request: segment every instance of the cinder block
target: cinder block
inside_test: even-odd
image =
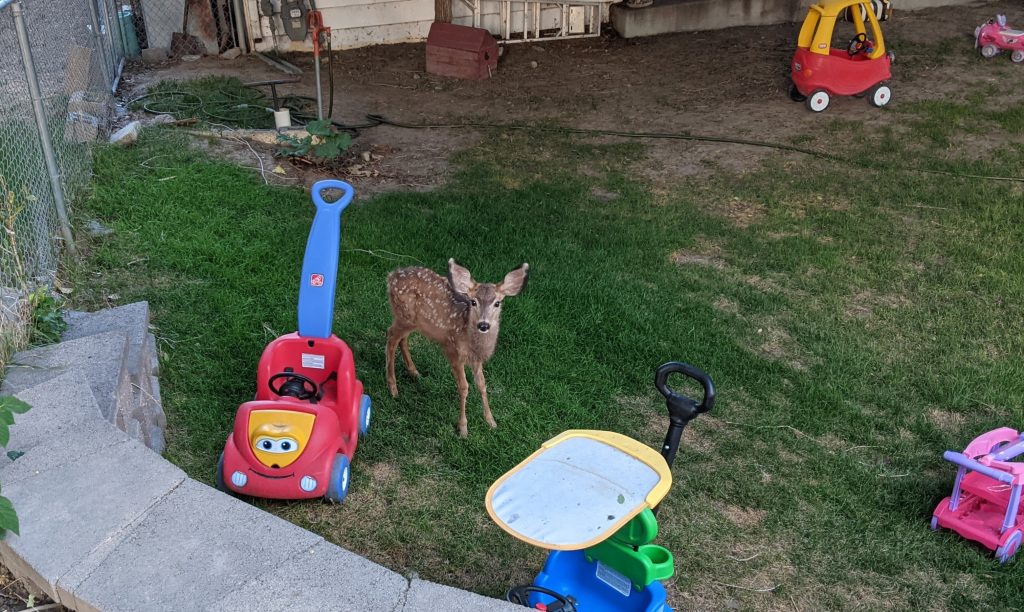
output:
[[[400,575],[330,543],[322,542],[291,557],[278,567],[244,584],[239,585],[225,597],[209,606],[208,610],[247,612],[254,609],[263,612],[289,612],[297,610],[345,610],[351,612],[373,612],[399,609],[409,582]]]
[[[105,104],[87,99],[85,91],[74,91],[69,97],[68,104],[68,113],[79,113],[91,116],[95,118],[104,117],[108,114]]]
[[[157,63],[165,61],[168,59],[168,54],[166,49],[157,47],[155,48],[152,47],[141,50],[141,58],[144,63]]]

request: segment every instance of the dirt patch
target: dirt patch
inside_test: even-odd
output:
[[[760,355],[771,360],[782,362],[799,371],[806,371],[808,367],[808,360],[801,349],[786,330],[774,323],[770,323],[756,329],[759,343],[755,351]]]
[[[681,249],[673,252],[670,256],[670,260],[678,265],[685,266],[705,266],[720,270],[728,267],[727,262],[722,258],[723,252],[721,246],[702,237],[697,237],[696,244],[693,249]]]
[[[717,310],[731,314],[737,314],[739,311],[739,307],[735,302],[724,296],[719,296],[712,305]]]
[[[39,607],[54,612],[65,612],[69,609],[52,602],[50,598],[39,594],[34,586],[30,587],[23,579],[16,578],[5,565],[0,565],[0,610],[7,612],[14,612],[26,610],[35,610]]]
[[[400,476],[398,468],[393,463],[387,462],[377,462],[368,467],[369,474],[372,480],[381,484],[387,484],[392,482]]]
[[[718,508],[721,514],[728,520],[736,526],[746,528],[759,526],[767,515],[767,511],[760,509],[749,508],[727,505],[720,505]]]
[[[878,308],[895,309],[909,305],[910,301],[906,297],[897,295],[880,295],[870,290],[864,290],[856,293],[849,298],[845,314],[849,318],[865,319],[871,317]]]
[[[927,415],[930,422],[940,429],[946,431],[957,431],[961,429],[966,420],[966,416],[960,413],[950,412],[934,408],[929,411]]]

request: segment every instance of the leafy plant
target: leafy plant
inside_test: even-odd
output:
[[[30,343],[34,345],[50,344],[59,341],[67,326],[63,318],[58,300],[49,293],[45,287],[39,287],[29,295],[29,303],[32,309],[32,322]]]
[[[299,137],[286,134],[279,135],[278,140],[279,146],[278,153],[283,156],[292,157],[310,158],[320,161],[327,161],[339,158],[350,146],[352,139],[350,133],[337,131],[329,120],[325,120],[313,121],[306,125],[307,136]]]
[[[30,408],[29,404],[12,396],[0,396],[0,446],[6,447],[9,442],[10,436],[9,427],[15,423],[14,415],[26,413]],[[19,534],[19,523],[17,515],[12,503],[8,498],[0,496],[0,537],[8,531]],[[10,450],[7,455],[13,460],[23,454]]]

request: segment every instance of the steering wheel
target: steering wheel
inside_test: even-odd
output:
[[[848,54],[851,56],[855,56],[859,53],[866,52],[870,49],[871,44],[867,37],[866,33],[859,33],[851,39],[848,48]]]
[[[301,400],[309,400],[317,397],[319,390],[317,383],[306,376],[293,372],[281,372],[272,376],[268,381],[268,386],[273,393],[279,396],[289,396]],[[286,379],[281,384],[275,387],[275,380]]]

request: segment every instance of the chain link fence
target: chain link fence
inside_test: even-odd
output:
[[[176,58],[191,55],[217,55],[241,46],[238,41],[242,39],[235,14],[240,14],[240,0],[123,0],[120,28],[130,58],[145,52],[148,60],[159,60],[165,57]]]
[[[54,289],[62,253],[74,250],[68,219],[72,215],[71,207],[82,197],[91,173],[91,145],[104,130],[111,106],[111,94],[125,55],[118,15],[125,11],[121,3],[110,0],[0,0],[0,199],[0,369],[11,353],[27,343],[31,316],[30,297],[34,292]]]

